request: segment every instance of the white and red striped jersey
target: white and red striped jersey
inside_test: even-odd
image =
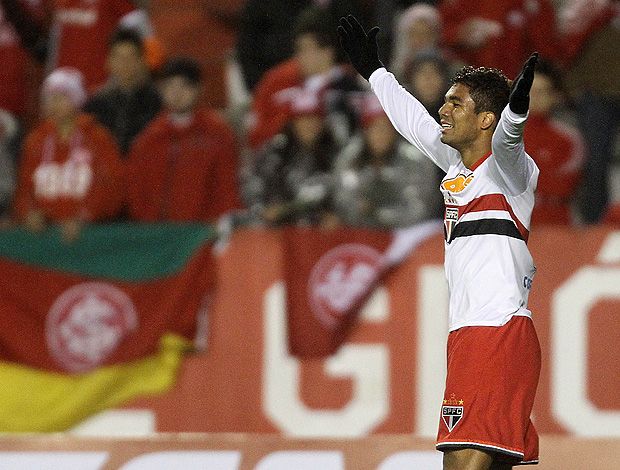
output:
[[[441,127],[415,98],[400,86],[392,74],[383,68],[374,72],[368,80],[395,128],[410,142],[447,173],[440,186],[445,202],[445,269],[450,294],[449,323],[450,331],[466,326],[500,326],[516,315],[532,317],[527,305],[529,293],[536,268],[527,246],[530,220],[539,171],[533,159],[525,152],[523,138],[526,116],[517,115],[505,107],[492,138],[492,152],[480,159],[470,170],[464,165],[457,150],[441,142]]]

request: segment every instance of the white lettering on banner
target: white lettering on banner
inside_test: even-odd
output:
[[[345,470],[344,455],[339,451],[278,451],[270,454],[262,459],[254,470]]]
[[[64,470],[68,469],[75,470],[97,470],[101,469],[108,459],[108,452],[0,452],[0,469],[13,470]]]
[[[378,466],[377,470],[403,470],[407,469],[434,470],[442,470],[443,453],[436,451],[408,451],[406,452],[399,452],[387,458]]]
[[[241,462],[242,451],[166,451],[151,453],[139,456],[119,468],[119,470],[171,470],[175,469],[192,470],[238,470]]]
[[[418,375],[415,401],[416,405],[416,434],[423,437],[436,438],[439,424],[441,403],[445,386],[446,368],[446,343],[448,328],[448,319],[449,297],[444,267],[440,266],[422,266],[419,271],[419,290],[417,350],[418,366]]]
[[[598,255],[597,260],[601,263],[620,263],[620,232],[614,232],[609,234]]]
[[[620,437],[620,411],[604,411],[595,407],[588,398],[587,393],[588,314],[595,303],[604,299],[620,299],[620,268],[588,266],[581,269],[556,290],[553,296],[551,329],[552,349],[551,400],[555,417],[576,435],[586,437]]]
[[[341,347],[339,352],[325,361],[327,373],[334,377],[350,377],[353,382],[353,397],[349,403],[340,410],[314,410],[309,408],[301,401],[299,392],[300,378],[300,360],[288,354],[286,327],[285,293],[283,282],[277,282],[266,291],[264,306],[264,321],[263,398],[263,407],[266,414],[288,437],[359,437],[369,433],[386,418],[389,412],[389,352],[384,344],[366,345],[345,344]]]

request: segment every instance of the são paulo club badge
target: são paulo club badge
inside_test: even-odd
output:
[[[101,365],[116,349],[126,336],[137,329],[138,323],[137,315],[132,301],[127,294],[112,285],[103,283],[83,283],[70,288],[60,295],[53,304],[49,312],[46,323],[46,336],[50,353],[57,363],[70,372],[86,372]]]
[[[464,400],[457,400],[454,393],[453,393],[449,399],[444,399],[442,409],[442,418],[448,429],[448,431],[452,431],[457,424],[462,419],[464,411]]]
[[[331,329],[335,328],[340,317],[346,313],[361,297],[377,278],[382,257],[378,251],[366,245],[360,244],[342,244],[324,254],[315,265],[310,274],[308,284],[308,297],[311,309],[316,318],[327,328]]]

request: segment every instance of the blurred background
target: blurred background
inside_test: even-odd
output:
[[[528,242],[539,270],[529,297],[545,360],[533,418],[550,459],[539,468],[620,468],[607,461],[579,467],[581,460],[560,458],[583,448],[588,460],[620,445],[620,363],[617,344],[620,283],[620,4],[618,0],[437,0],[0,0],[0,377],[0,433],[0,451],[13,451],[26,444],[9,437],[28,432],[96,436],[149,436],[159,433],[212,433],[214,449],[235,447],[220,432],[256,436],[258,449],[280,449],[264,436],[315,440],[327,450],[362,455],[365,441],[386,451],[351,467],[322,456],[307,468],[384,468],[440,468],[432,446],[439,422],[447,331],[447,291],[443,269],[441,171],[395,132],[367,83],[347,64],[335,30],[340,16],[354,13],[365,27],[380,26],[379,51],[384,64],[436,119],[453,74],[465,65],[497,67],[513,80],[532,51],[539,51],[524,145],[541,170]],[[118,468],[126,453],[121,447],[106,468]],[[409,447],[412,453],[400,463],[389,455]],[[42,433],[33,449],[50,448]],[[294,468],[284,461],[260,469]],[[253,468],[260,452],[238,468]],[[332,439],[353,439],[341,448]],[[375,435],[392,436],[381,445]],[[69,439],[67,449],[82,449]]]

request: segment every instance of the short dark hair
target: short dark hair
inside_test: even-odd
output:
[[[111,49],[116,45],[122,43],[133,43],[142,55],[145,51],[144,42],[140,34],[136,30],[129,28],[122,27],[116,29],[111,35],[108,42],[108,48]]]
[[[297,39],[301,36],[309,34],[314,36],[318,44],[322,47],[331,47],[335,49],[337,46],[336,24],[333,15],[327,10],[318,6],[310,6],[301,11],[296,18],[293,29],[293,37]]]
[[[463,84],[469,88],[469,93],[475,104],[474,113],[480,113],[486,111],[490,111],[494,113],[497,121],[508,103],[510,90],[510,81],[500,70],[493,68],[465,66],[459,71],[456,74],[452,81],[453,84]]]
[[[195,61],[191,59],[182,57],[178,57],[176,58],[172,58],[165,62],[160,73],[160,78],[165,79],[179,76],[184,78],[191,83],[195,85],[200,85],[202,78],[202,72],[199,64]]]

